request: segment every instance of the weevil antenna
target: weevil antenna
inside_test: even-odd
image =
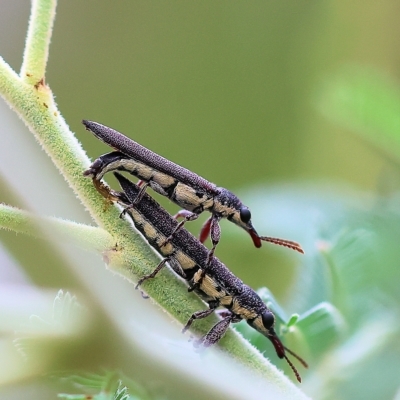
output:
[[[274,346],[277,354],[280,359],[284,358],[290,366],[298,381],[301,382],[301,377],[299,373],[296,368],[287,356],[286,357],[285,351],[286,351],[297,359],[298,359],[305,368],[309,368],[306,362],[296,354],[292,351],[283,345],[281,341],[273,329],[274,328],[270,328],[270,333],[267,337],[270,339]]]
[[[287,362],[291,368],[297,379],[300,384],[302,381],[301,377],[297,370],[293,364],[290,360],[285,354],[284,357]]]
[[[304,360],[299,356],[295,353],[286,347],[284,345],[284,349],[290,354],[294,357],[306,368],[308,368],[308,365],[305,360]]]
[[[272,237],[260,236],[262,237],[258,237],[263,241],[264,241],[279,245],[284,246],[299,252],[299,253],[304,254],[304,251],[299,243],[292,241],[284,239],[276,238]]]

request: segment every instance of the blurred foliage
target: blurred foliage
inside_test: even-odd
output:
[[[400,211],[397,194],[390,197],[372,197],[361,193],[345,191],[339,187],[326,190],[316,184],[306,195],[308,202],[301,198],[301,191],[287,188],[282,190],[281,196],[294,197],[298,202],[297,212],[305,218],[318,211],[318,216],[310,230],[303,224],[301,228],[307,251],[298,268],[298,278],[294,283],[286,306],[279,305],[267,288],[260,289],[259,293],[279,318],[277,331],[286,339],[286,345],[308,361],[311,366],[305,379],[307,392],[318,398],[344,399],[353,397],[371,399],[379,397],[390,398],[398,388],[398,375],[393,371],[398,371],[400,328],[398,323],[400,300],[398,288],[400,273],[398,266],[400,251],[397,241],[400,234]],[[273,360],[277,357],[266,341],[241,322],[238,329]],[[289,315],[284,309],[295,310],[298,314]],[[380,369],[375,367],[378,361],[383,364]],[[336,212],[331,211],[336,204]],[[313,209],[313,203],[319,205]]]
[[[329,118],[353,130],[363,138],[369,140],[372,144],[392,157],[397,163],[400,156],[400,88],[398,82],[388,75],[371,67],[366,67],[362,65],[348,65],[342,67],[335,76],[329,76],[316,94],[316,104],[322,113]]]
[[[27,324],[19,330],[15,332],[15,336],[14,344],[23,357],[27,359],[36,357],[42,353],[40,349],[38,353],[38,338],[50,338],[53,336],[67,336],[74,333],[81,324],[78,323],[79,319],[87,318],[86,311],[79,303],[76,298],[68,292],[64,294],[60,289],[54,300],[53,307],[53,311],[50,319],[45,319],[39,315],[31,315]]]
[[[304,258],[267,245],[256,251],[245,234],[223,222],[218,256],[243,280],[258,291],[278,316],[277,331],[284,337],[285,345],[305,359],[311,365],[304,377],[303,391],[317,399],[399,398],[400,342],[399,338],[400,278],[398,238],[400,234],[399,160],[400,115],[398,34],[399,2],[252,2],[203,2],[199,3],[142,1],[113,3],[68,1],[59,4],[49,68],[48,80],[66,117],[92,158],[107,150],[85,133],[79,121],[86,117],[110,125],[165,156],[230,189],[241,188],[240,195],[251,208],[258,232],[299,241],[306,248]],[[9,2],[13,24],[0,23],[1,53],[12,65],[19,66],[29,2]],[[35,283],[42,286],[48,276],[48,261],[41,242],[0,233],[9,252],[18,260],[21,268],[36,264]],[[135,393],[134,383],[107,375],[89,375],[87,381],[81,380],[80,392],[100,395],[110,379],[113,389],[108,395]],[[19,148],[25,162],[12,165],[9,159],[4,168],[26,191],[26,196],[33,196],[26,165],[33,166],[28,154],[34,154],[34,144],[26,145],[26,154],[19,144],[7,144],[7,151]],[[63,203],[65,195],[52,182],[36,191],[44,195],[40,201],[49,209],[60,203],[67,217],[73,200]],[[242,323],[237,328],[281,368],[270,343]],[[7,122],[4,132],[26,139],[27,131]],[[197,233],[201,221],[187,227]],[[1,200],[10,195],[5,182]],[[177,209],[161,199],[173,214]],[[294,184],[281,184],[287,179],[298,181]],[[1,335],[10,337],[8,328]]]
[[[149,396],[144,389],[130,380],[130,389],[123,385],[122,378],[117,373],[111,372],[104,373],[103,375],[97,374],[84,374],[78,375],[65,373],[63,373],[67,377],[62,378],[67,381],[75,387],[86,392],[83,394],[59,394],[58,397],[67,400],[85,400],[89,399],[98,400],[143,400],[154,399],[158,397]]]

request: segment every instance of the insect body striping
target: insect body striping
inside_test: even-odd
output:
[[[144,181],[154,190],[160,194],[168,197],[186,211],[176,214],[185,217],[184,221],[179,225],[177,229],[183,226],[184,222],[196,219],[198,215],[204,211],[209,211],[212,215],[203,226],[200,236],[201,243],[210,235],[213,246],[209,253],[210,260],[220,239],[219,219],[226,218],[247,231],[250,235],[256,247],[261,247],[262,241],[265,241],[285,246],[303,253],[302,248],[298,243],[282,239],[259,236],[252,224],[250,210],[241,202],[239,198],[227,189],[219,187],[196,174],[174,163],[155,153],[113,129],[93,121],[82,120],[85,127],[106,144],[118,150],[99,157],[84,174],[99,181],[107,172],[115,170],[125,171]],[[135,200],[134,205],[140,201],[142,193]]]
[[[293,370],[298,380],[302,380],[296,369],[286,355],[285,350],[291,353],[306,366],[304,361],[284,347],[274,330],[275,317],[255,292],[229,271],[227,267],[214,256],[208,265],[208,250],[193,236],[183,228],[176,232],[166,246],[163,245],[164,241],[176,228],[178,222],[167,213],[157,202],[147,195],[144,195],[140,203],[134,208],[127,211],[137,228],[146,238],[153,247],[163,256],[167,256],[171,266],[176,273],[188,281],[190,287],[194,289],[209,305],[209,309],[197,312],[192,315],[185,326],[184,331],[188,329],[196,319],[204,318],[213,313],[220,305],[231,311],[207,333],[200,341],[202,345],[209,346],[217,342],[223,336],[230,324],[244,319],[255,329],[272,341],[279,358],[285,358]],[[123,189],[123,193],[113,192],[113,196],[123,205],[129,204],[131,200],[139,193],[140,188],[119,174],[115,174]],[[164,259],[152,273],[139,280],[139,284],[149,278],[154,278],[156,274],[165,264]],[[163,247],[168,247],[168,252]]]
[[[215,257],[207,267],[208,250],[192,235],[183,228],[175,233],[169,242],[179,255],[179,260],[183,271],[196,265],[196,271],[206,268],[212,276],[219,277],[224,283],[222,286],[228,285],[231,292],[236,293],[241,289],[243,282],[235,276]],[[140,203],[133,209],[128,209],[128,213],[132,218],[135,224],[139,225],[137,229],[147,238],[146,231],[148,230],[147,225],[150,225],[156,231],[160,238],[157,242],[162,244],[164,239],[169,236],[176,229],[178,222],[173,218],[153,199],[149,196],[145,195]],[[119,174],[115,174],[121,185],[126,196],[120,196],[120,203],[127,204],[139,192],[137,186]],[[201,279],[200,272],[193,283],[194,284],[199,283]],[[162,253],[163,245],[155,249]]]

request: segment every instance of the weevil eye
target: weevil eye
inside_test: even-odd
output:
[[[273,313],[269,311],[266,311],[261,315],[263,324],[266,329],[269,330],[272,328],[275,322],[275,317]]]
[[[249,209],[244,207],[240,209],[240,218],[242,222],[247,223],[250,221],[251,217],[251,213]]]

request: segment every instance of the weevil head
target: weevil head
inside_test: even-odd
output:
[[[247,321],[252,327],[265,336],[271,341],[279,358],[285,358],[285,349],[281,341],[277,335],[274,329],[275,321],[275,316],[266,306],[253,321]]]
[[[305,368],[309,368],[307,364],[304,360],[291,350],[284,346],[282,342],[274,330],[275,318],[274,314],[265,306],[265,309],[260,308],[259,314],[252,320],[248,320],[249,325],[265,336],[270,340],[273,345],[277,355],[281,359],[285,359],[289,365],[295,375],[297,380],[301,383],[301,377],[296,368],[288,357],[286,353],[288,353],[295,357]]]
[[[240,294],[233,298],[233,303],[230,311],[242,319],[245,319],[250,326],[270,340],[279,358],[285,359],[291,368],[299,382],[301,382],[301,378],[297,370],[285,353],[288,353],[295,357],[304,367],[308,367],[307,363],[300,357],[292,351],[283,345],[280,339],[277,335],[274,328],[275,322],[275,317],[262,300],[251,288],[243,284],[242,289]]]
[[[251,221],[251,213],[248,207],[243,204],[238,197],[228,190],[224,188],[218,188],[219,193],[214,199],[214,204],[213,211],[222,216],[220,217],[226,218],[235,224],[241,227],[249,233],[256,247],[261,247],[261,240],[258,234],[254,228]]]
[[[256,317],[252,319],[247,321],[250,326],[251,326],[260,333],[265,336],[269,338],[271,334],[276,336],[274,329],[275,317],[273,313],[265,305],[259,309]]]
[[[273,313],[263,303],[258,307],[258,315],[253,319],[246,322],[251,326],[260,333],[268,338],[273,344],[277,354],[279,358],[285,358],[285,349],[282,343],[276,333],[274,329],[275,321],[275,317]]]

